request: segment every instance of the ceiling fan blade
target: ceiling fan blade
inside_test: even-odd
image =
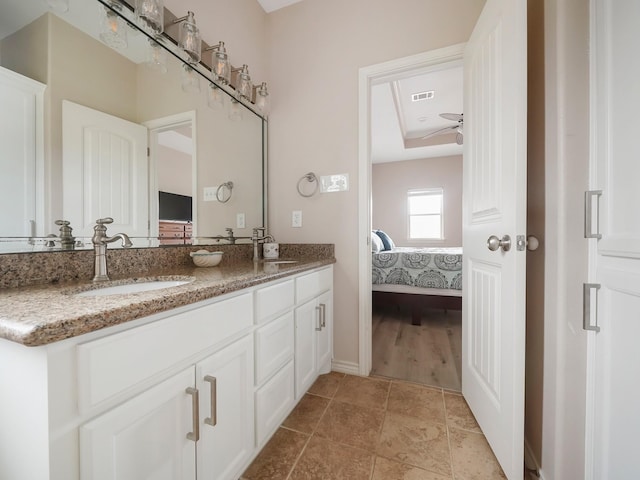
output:
[[[441,117],[445,119],[458,122],[462,122],[463,120],[463,114],[447,113],[441,113],[440,116]]]
[[[423,136],[419,137],[420,139],[424,139],[432,137],[438,135],[447,133],[451,133],[449,132],[458,128],[458,125],[451,125],[453,126],[448,126],[443,128],[437,129],[427,133]]]

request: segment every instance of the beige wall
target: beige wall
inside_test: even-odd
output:
[[[462,156],[457,156],[444,157],[376,164],[372,165],[372,225],[374,229],[380,229],[388,233],[397,246],[458,247],[462,245]],[[425,188],[442,188],[444,193],[443,209],[444,240],[418,241],[408,239],[407,202],[407,190]]]
[[[355,364],[358,358],[358,71],[363,67],[467,41],[485,0],[405,0],[392,2],[384,0],[306,0],[272,13],[267,17],[272,105],[269,140],[269,223],[279,242],[334,242],[337,261],[335,268],[335,317],[334,354],[337,361]],[[347,172],[350,176],[351,191],[331,194],[318,194],[311,198],[303,198],[296,193],[296,184],[301,176],[310,171],[320,175]],[[291,228],[291,210],[303,211],[303,228]]]

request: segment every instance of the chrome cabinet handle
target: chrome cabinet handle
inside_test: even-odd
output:
[[[186,434],[187,439],[197,442],[199,439],[199,393],[197,389],[189,387],[184,391],[188,394],[192,396],[192,427],[193,431]]]
[[[487,246],[490,251],[495,251],[501,248],[505,252],[509,251],[511,247],[511,239],[509,235],[504,235],[501,240],[496,236],[492,234],[487,241]]]
[[[318,306],[320,306],[321,316],[321,328],[325,328],[326,326],[326,305],[322,303]]]
[[[321,321],[322,310],[321,306],[316,306],[315,309],[318,313],[317,318],[318,322],[318,326],[316,327],[315,328],[316,331],[321,331],[322,329],[322,319]]]
[[[217,422],[217,381],[216,377],[206,375],[203,380],[210,383],[210,394],[211,398],[210,401],[210,405],[211,417],[205,418],[204,423],[212,426],[216,426]]]

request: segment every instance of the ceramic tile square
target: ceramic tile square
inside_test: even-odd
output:
[[[446,393],[444,395],[446,411],[447,425],[453,427],[478,433],[482,433],[480,428],[475,419],[471,411],[462,395]]]
[[[322,397],[316,395],[306,394],[302,398],[292,412],[285,420],[282,425],[287,428],[310,434],[313,432],[326,409],[330,401],[328,398]]]
[[[423,420],[436,422],[444,424],[446,421],[443,395],[441,389],[437,389],[400,382],[392,382],[389,398],[388,411],[410,416]]]
[[[329,405],[316,430],[317,435],[340,443],[367,450],[373,451],[377,443],[384,416],[384,410],[372,409],[333,400]]]
[[[288,476],[307,442],[310,436],[287,429],[279,428],[246,471],[241,478],[244,480],[285,480]]]
[[[345,374],[334,372],[327,373],[329,374],[320,375],[314,383],[309,389],[308,392],[316,395],[332,398],[335,394],[341,381],[345,378]]]
[[[453,465],[453,469],[456,480],[473,480],[502,479],[506,478],[491,449],[484,436],[481,434],[450,428],[449,433]]]
[[[372,480],[451,480],[452,477],[438,474],[405,464],[401,463],[381,457],[377,457],[375,463],[374,472]]]
[[[333,399],[368,408],[381,409],[385,409],[390,385],[390,381],[386,380],[347,375],[341,382]]]
[[[290,480],[370,480],[375,456],[372,453],[338,444],[313,435],[290,476]]]
[[[420,420],[416,418],[391,412],[387,412],[381,436],[377,450],[378,455],[404,463],[419,467],[429,471],[443,475],[451,475],[450,457],[446,426],[437,422]]]

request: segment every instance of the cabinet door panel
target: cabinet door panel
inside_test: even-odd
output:
[[[295,403],[294,388],[294,370],[292,360],[272,378],[256,392],[256,445],[259,449],[265,444],[269,437],[278,427],[283,422]]]
[[[296,383],[295,387],[296,399],[299,399],[312,384],[317,375],[316,366],[316,344],[315,335],[317,326],[319,329],[319,320],[316,301],[313,300],[295,309],[295,377]]]
[[[251,336],[247,336],[212,355],[196,365],[198,391],[200,391],[200,440],[197,453],[198,478],[208,480],[237,479],[254,450],[254,434],[253,365],[253,340]],[[211,399],[213,377],[215,380],[215,402],[213,407]],[[204,421],[215,416],[216,420],[215,427]]]
[[[185,391],[194,384],[194,368],[190,367],[174,376],[80,427],[80,457],[81,477],[96,480],[155,480],[196,479],[195,464],[196,443],[186,438],[193,426],[192,398]]]
[[[333,305],[332,290],[321,295],[318,299],[318,305],[322,306],[321,313],[324,317],[321,330],[316,332],[317,364],[317,369],[319,374],[324,374],[329,373],[331,369],[332,351],[332,342],[333,338],[332,329],[333,322],[332,319]]]

